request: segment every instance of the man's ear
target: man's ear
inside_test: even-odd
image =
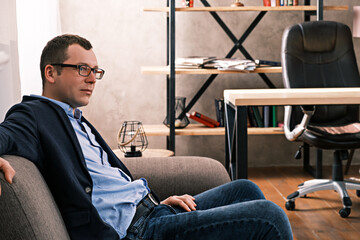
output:
[[[57,71],[54,66],[50,65],[46,65],[44,71],[45,76],[46,80],[50,83],[55,83],[55,76],[57,75]]]

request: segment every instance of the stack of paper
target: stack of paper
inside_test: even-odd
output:
[[[214,61],[213,62],[215,67],[219,69],[220,70],[238,70],[253,71],[256,67],[256,65],[254,61],[250,60],[234,58],[226,58],[222,59],[217,59]]]
[[[204,56],[191,56],[183,58],[178,58],[175,60],[175,64],[176,68],[200,68],[205,64],[210,62],[217,58],[214,57]]]

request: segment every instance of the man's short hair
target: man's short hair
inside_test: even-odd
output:
[[[45,84],[45,72],[44,72],[46,65],[51,64],[58,63],[62,63],[68,59],[69,57],[67,53],[68,47],[73,44],[78,44],[86,50],[92,49],[91,43],[86,39],[77,35],[68,34],[64,34],[56,37],[49,41],[42,51],[40,62],[40,68],[42,80],[43,88]],[[58,74],[61,74],[61,67],[55,66],[56,70],[57,70]]]

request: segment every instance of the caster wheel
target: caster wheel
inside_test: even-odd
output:
[[[339,210],[339,213],[342,218],[345,218],[349,216],[351,212],[351,209],[349,208],[343,208]]]
[[[286,202],[285,207],[287,210],[294,210],[295,208],[295,202],[291,200],[290,200]]]
[[[356,190],[356,194],[359,198],[360,196],[360,190]]]
[[[302,196],[300,197],[302,198],[307,198],[307,194],[306,194]]]

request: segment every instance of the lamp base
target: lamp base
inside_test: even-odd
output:
[[[133,151],[131,152],[125,152],[124,156],[127,157],[141,157],[142,155],[141,151]]]
[[[244,6],[244,4],[240,2],[236,2],[232,4],[231,3],[231,7],[240,7]]]

